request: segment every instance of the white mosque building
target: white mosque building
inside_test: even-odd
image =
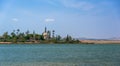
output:
[[[46,27],[45,26],[45,30],[42,34],[45,40],[52,38],[51,37],[51,33],[48,29],[48,32]]]

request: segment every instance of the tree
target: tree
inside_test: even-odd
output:
[[[63,43],[80,43],[80,41],[72,38],[70,35],[68,35],[64,38],[63,39],[60,35],[56,35],[55,37],[55,30],[49,31],[48,29],[48,32],[46,27],[45,30],[45,31],[47,35],[47,39],[48,39],[50,40],[45,40],[43,35],[39,34],[36,34],[34,30],[33,33],[30,34],[28,29],[24,34],[24,32],[22,33],[21,34],[20,29],[15,30],[17,31],[13,30],[13,33],[12,31],[10,35],[9,36],[8,32],[6,32],[0,37],[0,41],[10,41],[14,43],[21,42],[27,42],[25,41],[30,42],[41,42],[39,41],[43,42],[41,41],[46,42],[50,43],[48,42],[55,43],[60,43],[58,42]],[[52,37],[51,35],[52,32]]]
[[[39,41],[40,39],[40,35],[39,34],[35,34],[35,40]]]
[[[57,35],[56,38],[57,41],[60,41],[61,40],[61,36],[59,35]]]
[[[17,37],[13,37],[12,40],[13,43],[17,43]]]
[[[11,34],[11,41],[15,43],[17,42],[17,37],[15,33],[15,30],[13,30],[13,32]]]
[[[20,30],[21,29],[17,29],[17,36],[19,34]]]
[[[3,38],[5,38],[5,40],[8,36],[8,32],[6,32],[3,34]]]
[[[11,35],[12,38],[16,36],[14,32],[12,32]]]
[[[45,40],[43,35],[40,35],[40,40]]]
[[[8,32],[5,32],[3,35],[4,42],[5,41],[7,41],[8,37]]]
[[[29,34],[29,30],[27,30],[26,33],[27,36]]]
[[[68,35],[67,34],[66,39],[67,42],[72,41],[72,37]]]
[[[28,38],[30,39],[27,40],[32,41],[33,41],[34,37],[33,38],[33,34],[28,34]]]
[[[19,42],[25,42],[26,41],[25,38],[25,34],[24,33],[20,33],[18,37],[19,37]]]
[[[30,40],[30,36],[29,35],[30,31],[28,30],[24,33],[26,34],[24,38],[25,38],[26,41],[29,41]]]

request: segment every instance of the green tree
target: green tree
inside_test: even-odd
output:
[[[26,33],[26,35],[28,35],[30,31],[28,30],[24,33]]]
[[[25,42],[26,41],[25,36],[25,34],[24,33],[20,33],[19,36],[19,42]]]
[[[13,43],[17,43],[17,37],[13,37],[12,40]]]
[[[16,36],[15,31],[14,29],[13,32],[12,31],[11,36],[12,38]]]
[[[17,33],[16,34],[18,35],[20,31],[20,29],[17,29]]]
[[[3,34],[3,38],[5,42],[8,40],[8,32],[6,32]]]
[[[45,40],[43,35],[40,35],[40,40]]]
[[[59,35],[56,36],[56,41],[60,41],[61,40],[61,36]]]
[[[8,36],[8,32],[6,32],[3,34],[3,38],[5,38],[5,40]]]
[[[68,35],[66,37],[66,42],[72,41],[72,37]]]
[[[16,43],[17,41],[17,37],[15,33],[15,30],[13,30],[13,32],[11,34],[11,42]]]

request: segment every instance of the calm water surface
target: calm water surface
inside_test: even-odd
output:
[[[92,45],[74,44],[28,44],[30,45],[22,44],[15,44],[7,45],[3,44],[5,45],[0,45],[0,66],[120,66],[120,45],[118,44],[102,45]]]

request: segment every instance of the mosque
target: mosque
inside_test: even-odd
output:
[[[45,40],[51,39],[51,31],[47,30],[46,26],[45,29],[43,33],[42,34]]]

